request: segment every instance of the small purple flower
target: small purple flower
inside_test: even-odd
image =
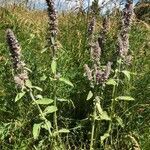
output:
[[[47,6],[48,6],[48,10],[49,22],[50,32],[52,36],[56,36],[57,35],[58,27],[57,28],[58,25],[57,20],[57,16],[54,3],[54,0],[46,0]]]
[[[91,47],[91,59],[98,64],[100,63],[101,49],[97,40]]]
[[[88,29],[88,36],[94,35],[93,34],[93,33],[95,29],[95,23],[96,21],[94,16],[89,24]]]
[[[122,25],[120,33],[118,37],[118,48],[119,54],[123,59],[126,63],[128,60],[125,60],[128,58],[129,44],[129,35],[130,27],[132,22],[133,12],[133,5],[131,1],[129,0],[128,0],[123,11],[122,20]]]
[[[18,42],[18,41],[15,36],[13,32],[9,29],[7,29],[6,33],[6,37],[10,52],[13,64],[13,67],[15,71],[21,68],[22,67],[22,63],[20,59],[21,59],[21,48]]]
[[[53,57],[55,57],[57,53],[58,46],[57,41],[58,25],[57,14],[55,9],[54,0],[46,0],[47,6],[48,6],[47,11],[48,11],[49,23],[48,21],[49,25],[49,29],[48,34],[49,38],[48,39],[49,45],[52,49],[52,53]]]
[[[106,81],[109,77],[111,72],[111,68],[112,62],[108,62],[103,74],[103,80]]]
[[[103,32],[106,34],[108,32],[109,28],[109,21],[110,21],[108,17],[106,17],[108,16],[104,17],[103,24]]]
[[[105,70],[101,70],[96,66],[98,65],[94,65],[94,69],[95,73],[94,72],[96,79],[96,84],[101,84],[107,81],[109,77],[111,72],[111,68],[112,62],[108,62],[106,68],[105,66]]]
[[[106,16],[103,20],[102,29],[100,33],[99,32],[98,42],[101,49],[103,52],[104,44],[106,43],[107,33],[109,29],[109,18],[107,17]]]
[[[102,80],[103,72],[101,70],[97,70],[95,73],[96,77],[96,84],[97,84],[101,83],[103,79]]]

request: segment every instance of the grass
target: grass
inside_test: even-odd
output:
[[[13,150],[22,149],[20,150],[36,149],[41,150],[50,149],[89,149],[91,130],[91,125],[92,101],[86,101],[88,93],[91,89],[88,81],[84,75],[84,63],[91,64],[90,57],[88,52],[87,29],[88,22],[86,14],[78,14],[74,12],[70,12],[59,14],[58,19],[59,23],[58,42],[58,48],[59,52],[57,60],[57,72],[73,83],[74,87],[69,86],[63,82],[59,82],[57,85],[57,95],[58,99],[57,106],[58,110],[57,115],[58,126],[59,130],[64,128],[70,131],[60,133],[61,141],[61,146],[54,142],[50,142],[48,138],[48,134],[45,129],[41,129],[38,139],[33,139],[32,127],[36,124],[41,122],[37,108],[33,105],[30,97],[26,95],[17,102],[14,101],[17,93],[21,92],[16,87],[13,80],[11,63],[8,48],[5,37],[5,32],[7,28],[11,28],[17,36],[22,48],[22,53],[28,68],[33,71],[29,75],[32,84],[42,88],[42,92],[34,90],[33,95],[41,95],[46,98],[52,98],[53,92],[53,82],[50,78],[52,75],[51,67],[52,55],[47,45],[47,40],[48,18],[46,12],[34,11],[30,11],[21,7],[11,8],[2,8],[0,11],[0,63],[0,118],[0,149],[4,150],[15,149]],[[120,102],[115,106],[116,110],[116,114],[122,118],[124,126],[123,128],[114,121],[114,130],[112,133],[112,139],[108,139],[106,142],[105,149],[129,149],[134,146],[128,135],[132,135],[139,144],[142,150],[149,150],[150,145],[149,142],[150,138],[149,121],[150,104],[149,103],[150,88],[149,77],[150,72],[149,69],[150,64],[149,60],[150,56],[149,47],[150,49],[149,40],[149,24],[135,19],[132,25],[130,33],[130,48],[133,58],[131,66],[125,68],[131,72],[131,78],[129,83],[126,78],[122,77],[124,84],[120,85],[120,88],[117,93],[117,97],[121,94],[126,95],[131,95],[136,100],[132,102]],[[115,56],[117,35],[119,31],[119,25],[120,15],[116,16],[111,15],[110,18],[110,25],[106,43],[102,53],[101,62],[103,66],[110,60],[115,62],[116,58]],[[102,109],[103,107],[108,112],[110,96],[112,89],[111,87],[106,86],[103,95]],[[101,137],[107,129],[108,124],[104,121],[100,121],[101,128],[97,129]],[[97,23],[96,30],[98,33],[101,29],[102,25],[102,17],[100,16]],[[50,115],[46,118],[51,121],[53,117]],[[45,106],[41,106],[41,110],[45,110]],[[111,140],[115,143],[114,144],[110,143]],[[100,144],[96,144],[98,149]]]

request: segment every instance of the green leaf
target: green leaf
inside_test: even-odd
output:
[[[51,82],[52,81],[55,81],[58,80],[50,77]]]
[[[122,64],[122,60],[120,59],[118,60],[117,61],[118,64]]]
[[[110,135],[110,134],[106,132],[106,134],[105,132],[103,136],[101,136],[101,144],[103,145],[104,140],[108,138]]]
[[[37,86],[32,86],[32,88],[34,88],[40,91],[43,91],[42,88],[41,88]]]
[[[130,72],[126,70],[123,70],[122,73],[126,76],[129,81],[130,81]]]
[[[54,100],[46,98],[43,98],[35,101],[37,102],[35,103],[39,104],[46,105],[50,104],[54,102]]]
[[[53,133],[53,137],[54,136],[58,135],[58,133],[67,133],[71,132],[67,129],[60,129],[57,133],[57,131]]]
[[[61,98],[57,98],[58,101],[61,102],[69,102],[69,100]]]
[[[43,48],[41,52],[42,53],[46,52],[48,49],[49,48]]]
[[[53,36],[49,37],[51,38],[51,44],[54,45],[55,44],[55,40]]]
[[[106,120],[110,121],[111,119],[108,115],[106,111],[103,111],[102,115],[101,113],[100,116],[101,120]]]
[[[38,139],[40,132],[41,127],[41,123],[39,124],[34,124],[33,127],[33,135],[34,139]]]
[[[21,92],[23,93],[19,93],[16,95],[15,102],[16,102],[22,98],[25,94],[25,92]]]
[[[41,95],[36,95],[37,100],[38,99],[42,99],[44,97]]]
[[[57,111],[57,107],[55,106],[50,106],[46,107],[46,108],[43,113],[46,114],[48,114],[53,113]]]
[[[110,79],[105,83],[108,85],[114,85],[115,86],[117,84],[115,80],[114,79]]]
[[[93,96],[93,94],[90,90],[89,92],[86,100],[90,100]]]
[[[26,70],[32,73],[32,70],[28,69],[30,68],[24,67]]]
[[[114,99],[116,100],[120,100],[131,101],[135,100],[135,99],[129,96],[120,96]]]
[[[52,125],[50,121],[46,121],[46,124],[45,122],[40,126],[43,128],[47,130],[48,130],[53,127],[52,126]]]
[[[95,98],[96,102],[96,106],[97,112],[101,115],[103,113],[103,109],[102,109],[99,97],[97,97]]]
[[[71,132],[67,129],[63,128],[64,129],[61,129],[57,132],[60,133],[67,133]]]
[[[116,117],[115,118],[120,126],[123,128],[124,127],[123,120],[118,116]]]
[[[57,63],[55,59],[53,59],[51,65],[51,69],[53,74],[56,74],[56,71]]]
[[[66,84],[71,86],[74,87],[72,83],[68,80],[62,77],[60,79],[58,79]]]
[[[98,96],[95,98],[96,102],[96,109],[98,113],[98,117],[97,120],[111,120],[111,119],[108,115],[106,111],[103,111],[102,107],[101,106],[99,97]]]
[[[28,88],[32,88],[32,84],[30,80],[26,80],[25,84]]]
[[[47,77],[44,73],[43,75],[40,79],[40,81],[44,81],[48,78]]]

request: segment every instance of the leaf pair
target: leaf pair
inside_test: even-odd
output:
[[[47,130],[49,129],[47,128],[51,128],[51,124],[48,120],[47,125],[44,123],[45,124],[41,123],[36,124],[36,122],[33,126],[33,132],[32,130],[33,134],[33,137],[35,140],[39,138],[37,137],[39,137],[41,128],[43,128]],[[63,128],[63,129],[58,130],[58,132],[54,132],[53,135],[54,136],[58,134],[59,133],[67,133],[71,132],[67,129]]]
[[[48,105],[53,103],[54,101],[54,100],[47,98],[44,98],[36,100],[37,101],[33,103],[35,104],[42,105]],[[55,106],[47,106],[43,112],[44,116],[45,115],[56,112],[57,111],[57,107]]]
[[[51,127],[51,122],[47,121],[46,123],[43,122],[39,123],[35,123],[33,126],[33,131],[32,129],[33,137],[35,140],[38,139],[40,132],[41,128],[43,128],[47,130],[50,130],[47,128],[51,128],[52,126]]]

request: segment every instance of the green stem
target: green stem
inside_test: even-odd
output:
[[[111,118],[114,114],[114,111],[115,107],[114,109],[115,105],[115,98],[116,94],[115,96],[116,92],[117,88],[118,88],[119,80],[119,76],[121,69],[121,63],[119,63],[118,67],[118,71],[116,75],[115,75],[117,78],[117,84],[113,86],[112,97],[111,110]]]
[[[116,92],[118,87],[119,81],[119,76],[121,69],[121,63],[119,63],[118,67],[118,71],[115,75],[117,80],[117,84],[113,86],[112,95],[112,100],[110,110],[111,112],[110,113],[111,119],[113,119],[115,112],[115,102]],[[111,134],[113,129],[112,126],[112,120],[110,123],[109,129],[110,127],[110,129]],[[111,145],[112,143],[112,135],[111,137]]]
[[[57,142],[57,138],[60,144],[61,142],[61,137],[60,139],[58,129],[57,116],[57,112],[54,112],[53,115],[53,124],[54,130],[56,133],[56,144]],[[51,40],[51,44],[53,52],[53,58],[56,62],[57,56],[57,42],[56,44],[57,39],[56,35],[51,34],[51,38],[52,37],[54,41]],[[55,71],[54,75],[53,73],[55,80],[56,78],[56,81],[54,81],[53,89],[54,95],[53,96],[54,102],[54,106],[57,107],[57,80],[56,77],[57,73],[55,73],[58,71]]]
[[[35,98],[33,94],[31,88],[30,90],[29,93],[30,91],[30,96],[33,101],[36,105],[45,123],[47,127],[49,134],[50,138],[52,135],[52,134],[48,124],[48,121],[43,113],[43,112],[38,103],[37,103]]]
[[[53,53],[53,60],[57,61],[56,60],[56,56],[57,57],[56,53],[57,49],[55,46],[56,42],[56,35],[51,34],[51,38],[52,37],[54,41],[51,40],[51,42]],[[54,101],[54,106],[57,107],[57,95],[56,97],[57,91],[57,79],[55,82],[54,80],[53,91],[54,89],[53,93],[54,91],[54,97],[53,95]],[[58,129],[57,118],[57,114],[58,113],[54,112],[53,117],[54,128],[58,136]],[[54,75],[54,78],[56,78],[56,72],[52,75]]]
[[[55,111],[53,117],[54,124],[54,128],[56,131],[58,135],[58,130],[57,117],[57,113]],[[58,81],[55,81],[54,86],[54,106],[57,107],[57,99],[56,95],[57,91],[57,83],[56,82]]]
[[[94,107],[93,116],[92,125],[91,138],[90,146],[90,150],[93,150],[94,136],[95,129],[95,125],[96,111],[96,105],[94,101]]]
[[[114,110],[115,98],[116,86],[116,85],[113,86],[112,97],[111,110],[111,116],[112,118],[114,114]]]
[[[112,96],[112,100],[110,108],[110,112],[111,110],[110,115],[111,119],[113,119],[114,115],[114,109],[115,101],[114,96],[115,98],[116,85],[113,86]],[[112,131],[112,121],[110,121],[109,124],[109,130],[111,141],[111,145],[112,143],[112,133],[111,135]]]

